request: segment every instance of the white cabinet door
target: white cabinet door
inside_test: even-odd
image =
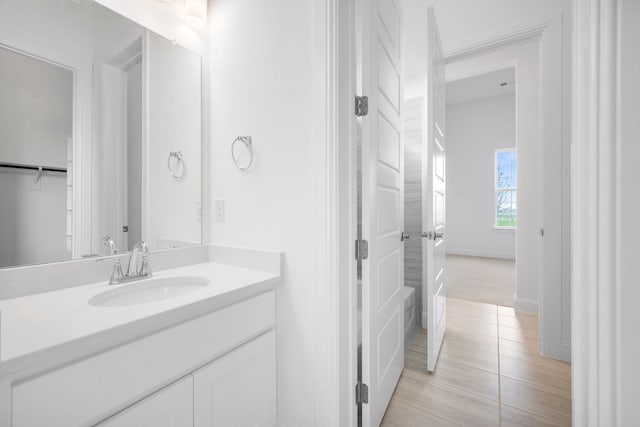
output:
[[[148,397],[127,409],[97,425],[100,427],[193,427],[193,377],[190,375]]]
[[[276,422],[276,355],[275,332],[270,331],[218,359],[194,373],[194,427],[224,426],[229,427],[273,427]]]

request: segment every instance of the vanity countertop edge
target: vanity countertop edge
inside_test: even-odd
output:
[[[10,378],[14,381],[29,377],[126,344],[267,292],[271,292],[282,279],[281,268],[283,253],[265,252],[239,248],[230,248],[209,245],[208,250],[210,261],[161,271],[155,277],[189,276],[202,276],[204,271],[209,271],[212,282],[210,291],[165,302],[145,304],[143,308],[95,307],[89,306],[87,297],[110,289],[107,281],[0,301],[0,378]],[[75,308],[78,312],[74,312],[74,305],[69,306],[70,313],[63,313],[65,306],[52,311],[52,317],[62,317],[62,321],[90,322],[95,321],[98,326],[92,331],[91,326],[83,325],[87,333],[69,334],[69,339],[64,339],[64,334],[58,339],[49,337],[46,330],[40,331],[46,344],[39,343],[36,338],[32,344],[27,340],[25,345],[17,344],[18,350],[7,351],[8,342],[5,335],[9,332],[15,335],[21,326],[19,322],[24,314],[19,311],[30,303],[34,303],[36,310],[50,298],[52,302],[78,294]],[[47,327],[47,313],[38,313],[31,325],[26,325],[27,330],[30,326],[38,333],[38,329]],[[109,316],[99,316],[109,312],[113,314],[113,324],[109,325]],[[78,305],[83,298],[88,306],[78,310]],[[247,259],[257,261],[255,269],[250,268],[251,264]],[[234,283],[214,283],[225,279]],[[56,319],[50,319],[54,329]],[[266,264],[276,268],[263,268]],[[92,319],[92,313],[96,314],[96,318]],[[23,338],[15,338],[16,343]],[[117,285],[124,287],[130,284]]]

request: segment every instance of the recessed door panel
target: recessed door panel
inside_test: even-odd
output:
[[[404,344],[403,336],[404,326],[403,317],[404,313],[401,307],[397,307],[395,311],[388,321],[383,327],[379,334],[377,342],[378,361],[377,372],[377,383],[383,385],[389,372],[395,369],[402,369],[403,365],[397,357]]]
[[[396,170],[398,170],[400,166],[400,136],[399,129],[395,128],[391,121],[382,114],[380,114],[380,118],[378,121],[378,134],[380,139],[379,150],[379,158],[381,162]]]
[[[403,285],[401,282],[400,266],[402,262],[400,250],[394,250],[394,251],[382,258],[378,264],[378,277],[381,279],[378,287],[378,300],[377,307],[378,311],[384,308],[401,289]]]
[[[393,63],[393,59],[392,58],[385,48],[381,40],[378,40],[378,48],[379,52],[378,61],[379,78],[378,82],[380,94],[391,104],[395,111],[399,111],[400,99],[400,85],[401,77]]]

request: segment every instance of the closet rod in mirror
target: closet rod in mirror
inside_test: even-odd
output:
[[[4,163],[0,162],[0,168],[10,168],[28,170],[40,171],[40,170],[48,172],[54,172],[67,173],[67,168],[37,166],[35,165],[20,164],[10,163]]]

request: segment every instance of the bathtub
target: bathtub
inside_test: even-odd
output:
[[[417,318],[416,307],[416,299],[415,288],[405,286],[403,290],[404,308],[405,344],[405,349],[408,343],[415,333],[416,329]]]

